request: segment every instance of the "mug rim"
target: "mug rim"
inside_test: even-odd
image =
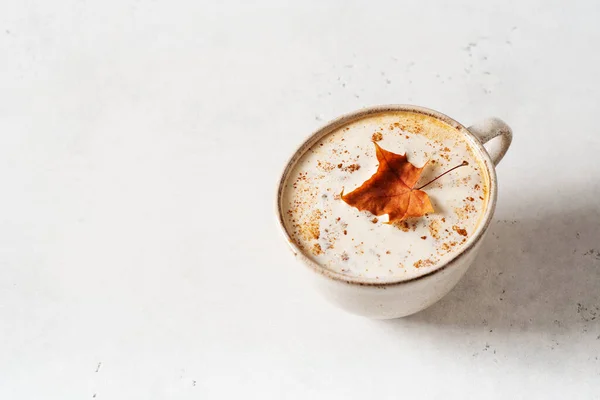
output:
[[[287,242],[295,256],[317,273],[333,280],[352,285],[378,287],[387,287],[410,283],[426,278],[443,271],[461,260],[482,238],[490,224],[496,206],[497,196],[497,178],[494,163],[480,140],[463,125],[452,118],[438,111],[424,107],[406,104],[386,104],[367,107],[344,114],[326,123],[310,134],[296,150],[288,160],[284,169],[279,178],[276,201],[276,211],[280,228]],[[285,226],[282,202],[284,187],[289,174],[298,161],[316,142],[340,127],[349,123],[377,114],[401,111],[414,112],[435,118],[455,128],[467,138],[472,146],[478,150],[478,155],[483,162],[489,179],[488,203],[482,219],[475,232],[468,240],[464,248],[455,254],[449,259],[427,273],[411,277],[401,277],[388,281],[376,282],[355,276],[348,276],[329,269],[312,260],[298,248]]]

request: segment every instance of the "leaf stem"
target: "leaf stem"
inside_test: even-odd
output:
[[[467,166],[468,164],[469,163],[465,160],[460,164],[439,175],[425,184],[416,189],[416,190],[420,190],[425,187],[437,180],[443,176],[456,169],[463,166]]]

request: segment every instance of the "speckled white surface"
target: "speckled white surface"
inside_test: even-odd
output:
[[[563,2],[526,1],[510,6],[504,1],[476,2],[351,2],[240,3],[129,1],[33,1],[0,3],[0,281],[0,399],[43,399],[385,398],[600,398],[600,135],[598,131],[600,52],[599,3],[592,1]],[[314,295],[279,236],[273,214],[275,183],[288,156],[311,131],[328,119],[363,106],[384,103],[413,103],[440,110],[467,125],[487,116],[499,116],[512,126],[516,139],[498,169],[500,188],[495,221],[475,265],[447,297],[426,311],[405,319],[379,322],[346,315]]]

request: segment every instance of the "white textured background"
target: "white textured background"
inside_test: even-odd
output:
[[[600,399],[600,87],[600,3],[593,1],[455,1],[352,2],[348,1],[244,2],[156,1],[11,1],[0,3],[0,399],[358,399],[381,398]],[[467,125],[489,115],[501,117],[514,127],[515,142],[499,168],[500,192],[495,221],[477,262],[453,292],[430,309],[406,319],[384,322],[358,318],[334,309],[312,292],[280,237],[272,214],[276,179],[290,153],[316,127],[341,113],[380,103],[412,103],[439,109]]]

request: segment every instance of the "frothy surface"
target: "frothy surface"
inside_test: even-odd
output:
[[[487,205],[488,180],[483,166],[464,136],[453,127],[432,117],[412,112],[386,112],[353,122],[329,134],[314,145],[299,159],[286,181],[282,203],[286,228],[301,250],[309,257],[322,266],[349,276],[355,276],[384,281],[420,275],[446,261],[463,248],[467,240],[476,229]],[[378,164],[374,150],[373,139],[385,150],[400,154],[406,153],[409,161],[419,168],[429,160],[417,187],[466,160],[470,164],[455,170],[423,189],[429,195],[435,213],[420,218],[414,218],[395,224],[387,224],[387,215],[377,217],[368,212],[361,212],[342,201],[339,195],[343,188],[347,193],[355,189],[375,173]]]

